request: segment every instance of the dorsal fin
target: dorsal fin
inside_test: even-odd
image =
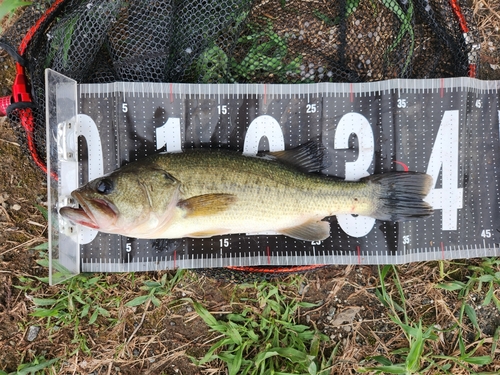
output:
[[[329,167],[330,162],[327,157],[326,148],[318,141],[311,140],[306,143],[288,150],[267,153],[281,162],[291,166],[301,171],[309,173],[314,172],[318,172]]]

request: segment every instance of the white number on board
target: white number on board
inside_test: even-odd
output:
[[[372,162],[375,150],[374,145],[374,138],[372,128],[366,118],[362,115],[358,113],[348,113],[342,117],[335,132],[334,143],[334,148],[339,149],[345,149],[349,148],[349,141],[352,134],[357,135],[358,144],[359,148],[358,153],[358,158],[352,162],[346,162],[345,169],[345,176],[346,180],[356,180],[369,175],[368,170]],[[372,229],[375,222],[374,218],[359,216],[355,217],[351,215],[338,215],[337,217],[340,227],[349,235],[355,237],[362,237],[368,234]]]
[[[434,187],[425,200],[435,208],[442,210],[442,230],[457,230],[458,211],[463,205],[463,188],[458,188],[459,152],[459,110],[451,110],[444,113],[431,153],[427,169],[427,174],[431,175],[434,181]],[[442,170],[442,188],[435,188],[440,174]]]

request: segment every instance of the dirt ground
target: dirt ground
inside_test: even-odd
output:
[[[43,257],[43,252],[32,248],[46,242],[47,222],[40,208],[46,205],[46,179],[23,152],[9,123],[2,118],[0,125],[0,370],[15,372],[19,364],[41,359],[64,358],[57,370],[59,374],[226,374],[223,363],[214,362],[198,367],[187,356],[202,357],[217,337],[198,316],[185,298],[199,301],[218,318],[238,309],[242,294],[253,295],[251,290],[238,288],[233,284],[190,272],[166,295],[161,298],[161,306],[157,308],[150,304],[129,308],[125,304],[144,292],[140,288],[144,280],[160,280],[163,273],[140,274],[136,276],[114,274],[100,275],[106,287],[102,301],[112,301],[108,307],[114,324],[100,316],[94,324],[86,324],[89,317],[82,317],[76,336],[73,325],[53,328],[45,319],[32,316],[34,308],[33,298],[48,298],[62,292],[61,287],[51,287],[35,278],[47,276],[47,269],[36,262]],[[330,374],[352,374],[369,357],[380,355],[389,356],[396,362],[400,357],[389,353],[404,346],[404,334],[391,319],[374,292],[380,281],[377,267],[361,266],[331,266],[303,276],[300,289],[288,288],[290,278],[283,278],[283,292],[291,298],[316,303],[318,307],[298,310],[298,321],[316,327],[331,340],[320,349],[327,358],[338,348],[329,370]],[[428,262],[399,266],[398,271],[407,301],[408,314],[416,321],[421,318],[425,325],[438,325],[444,329],[457,320],[461,310],[458,294],[435,288],[447,272],[453,272],[453,279],[464,280],[473,273],[467,266],[480,264],[481,259],[455,262]],[[493,1],[474,0],[474,10],[482,38],[480,79],[500,79],[500,4]],[[467,334],[464,340],[468,348],[478,348],[476,355],[489,355],[495,340],[495,331],[500,325],[500,311],[492,304],[482,306],[488,289],[484,287],[468,295],[468,304],[477,311],[477,325],[466,319],[463,329]],[[460,356],[456,333],[452,330],[446,331],[434,343],[434,352],[450,356]],[[7,54],[0,52],[0,95],[8,95],[13,80],[13,66]],[[455,374],[468,374],[478,371],[500,373],[500,351],[496,349],[493,362],[487,365],[467,367],[454,366],[448,371]],[[89,352],[81,351],[81,342],[76,342],[74,337],[85,338]],[[41,328],[33,340],[30,336],[33,327]]]

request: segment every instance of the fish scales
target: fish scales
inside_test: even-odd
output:
[[[153,159],[162,169],[166,170],[182,183],[181,196],[186,199],[190,197],[211,194],[234,194],[237,198],[229,208],[211,216],[211,220],[223,230],[236,225],[241,226],[241,232],[254,232],[267,231],[270,227],[279,229],[299,225],[313,218],[320,220],[327,216],[344,213],[369,214],[372,193],[366,184],[350,183],[326,177],[303,173],[285,165],[260,158],[246,157],[236,153],[195,151],[178,154],[162,154]],[[180,221],[165,234],[170,237],[184,230],[188,219]],[[199,216],[195,225],[200,227],[207,226],[207,217]],[[213,228],[215,232],[219,228]]]

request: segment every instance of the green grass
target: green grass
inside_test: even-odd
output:
[[[80,274],[62,284],[62,287],[53,294],[43,298],[35,297],[31,298],[35,306],[31,316],[45,320],[45,328],[50,332],[56,331],[62,327],[73,327],[73,338],[72,343],[78,343],[78,348],[86,353],[91,353],[87,343],[86,336],[81,334],[82,327],[96,325],[108,326],[116,324],[116,319],[111,318],[110,310],[118,307],[121,302],[121,297],[110,292],[116,285],[108,285],[102,275],[94,276],[87,274]],[[22,279],[27,285],[18,288],[27,291],[36,291],[41,287],[32,280],[26,278]]]
[[[204,288],[214,288],[215,282],[200,278],[183,269],[173,273],[109,275],[101,274],[82,274],[55,287],[48,287],[46,278],[21,275],[16,286],[32,301],[29,320],[20,326],[21,331],[34,324],[42,325],[50,340],[57,342],[63,337],[69,337],[64,354],[50,360],[44,352],[24,352],[14,372],[0,374],[56,374],[58,367],[76,356],[93,358],[96,343],[88,341],[89,334],[109,336],[114,332],[115,354],[120,360],[131,347],[138,347],[152,329],[161,329],[160,322],[167,316],[182,316],[186,324],[199,316],[212,332],[211,336],[200,332],[202,342],[209,343],[179,356],[188,356],[196,366],[209,372],[225,371],[229,374],[342,374],[342,359],[353,348],[343,340],[333,341],[315,326],[329,323],[313,320],[306,324],[303,317],[309,310],[322,310],[319,316],[324,318],[332,305],[327,302],[312,303],[305,293],[299,293],[300,286],[311,285],[316,276],[299,276],[240,285],[225,284],[220,292],[226,303],[222,315],[211,301],[200,296],[208,295]],[[359,373],[382,374],[494,374],[485,370],[495,363],[500,327],[489,337],[483,334],[476,304],[471,300],[472,296],[484,296],[478,301],[482,306],[499,309],[497,293],[500,283],[500,259],[488,258],[475,263],[451,262],[430,263],[426,265],[436,275],[430,276],[417,267],[407,267],[403,276],[394,265],[379,268],[378,285],[369,287],[371,299],[382,304],[372,311],[385,311],[384,324],[390,326],[392,340],[366,337],[367,353],[350,369]],[[427,308],[420,309],[414,298],[415,292],[424,297],[429,289],[437,299],[448,300],[450,310],[442,321],[450,321],[443,327],[438,324],[440,311],[429,312]],[[36,247],[41,256],[40,265],[46,266],[46,243]],[[351,332],[358,335],[362,332],[353,323]],[[347,279],[338,281],[345,286],[354,285]],[[186,315],[185,308],[190,305],[195,309]],[[388,350],[377,353],[376,348],[383,346]],[[318,291],[327,287],[319,282]],[[120,322],[126,310],[128,318]],[[411,280],[422,280],[414,285]]]
[[[462,303],[459,315],[458,322],[447,329],[441,329],[438,325],[432,324],[426,327],[421,318],[410,317],[407,307],[407,301],[403,287],[395,266],[385,266],[379,270],[380,286],[376,291],[377,296],[383,305],[387,308],[390,320],[400,328],[406,339],[407,345],[391,352],[391,357],[401,359],[397,362],[386,356],[376,356],[369,358],[381,364],[377,366],[360,367],[359,372],[367,372],[397,374],[419,374],[428,373],[453,374],[455,368],[461,368],[472,374],[488,374],[484,372],[476,372],[474,367],[491,364],[495,355],[496,343],[500,330],[496,331],[491,354],[487,355],[476,355],[477,350],[481,348],[483,342],[479,341],[476,347],[469,350],[464,341],[464,317],[467,316],[476,331],[476,339],[479,338],[480,329],[477,320],[475,310],[464,301],[466,288],[460,289],[463,293],[460,299]],[[458,337],[459,355],[445,355],[435,352],[433,343],[438,340],[441,333],[455,331]],[[450,285],[462,285],[461,281],[447,284],[441,284],[436,286],[452,291],[457,291]],[[487,267],[475,267],[476,272],[487,272]],[[393,289],[390,293],[387,284],[392,281]],[[485,275],[472,277],[471,279],[482,279]],[[388,281],[390,273],[393,279]],[[491,278],[486,278],[489,282]]]
[[[487,258],[482,260],[481,264],[478,266],[473,265],[467,266],[468,270],[472,271],[472,275],[467,277],[467,281],[454,280],[438,284],[436,287],[454,292],[454,291],[458,292],[458,298],[465,303],[466,297],[473,291],[482,291],[485,285],[488,289],[483,302],[483,306],[489,305],[492,301],[500,312],[500,302],[494,293],[500,286],[500,271],[498,271],[500,264],[500,259],[496,258]]]
[[[237,287],[244,289],[251,288],[256,290],[256,298],[242,299],[243,307],[241,311],[229,314],[223,319],[217,319],[201,304],[195,301],[191,301],[195,310],[211,330],[220,334],[220,339],[213,344],[203,358],[199,359],[192,358],[194,363],[200,366],[210,361],[219,360],[225,363],[230,375],[243,374],[309,374],[313,375],[329,373],[324,369],[332,363],[327,360],[321,359],[320,346],[329,339],[317,330],[297,321],[297,313],[300,308],[312,308],[318,305],[300,301],[287,295],[279,286],[269,282],[261,282],[256,284]],[[296,282],[292,282],[291,286],[297,287]],[[256,309],[256,304],[261,309]]]
[[[29,362],[20,364],[14,372],[7,372],[0,369],[0,375],[14,375],[43,374],[45,370],[50,368],[61,359],[58,358],[47,360],[44,356],[40,356]]]
[[[154,306],[159,307],[161,303],[160,298],[167,295],[171,293],[173,288],[177,282],[179,282],[185,274],[187,272],[185,270],[179,269],[171,279],[167,279],[168,274],[165,273],[161,278],[160,281],[152,281],[148,280],[144,281],[144,285],[139,288],[147,292],[147,294],[139,296],[126,303],[125,306],[132,307],[138,306],[144,304],[149,305],[149,303],[153,303]]]
[[[231,63],[231,71],[236,81],[242,80],[250,82],[257,82],[270,75],[274,75],[278,78],[278,82],[287,82],[288,75],[293,74],[300,74],[300,66],[302,62],[302,56],[298,56],[292,59],[288,55],[287,40],[279,36],[274,30],[271,22],[267,21],[264,25],[249,24],[247,26],[250,31],[249,34],[239,37],[238,42],[240,45],[245,47],[246,55],[237,62],[234,58]]]
[[[0,20],[3,20],[2,21],[6,18],[12,18],[17,9],[26,6],[33,4],[29,1],[15,0],[3,0],[0,4]],[[1,26],[0,29],[0,34],[4,32]]]
[[[205,338],[210,344],[201,355],[189,356],[194,364],[209,371],[223,367],[228,374],[338,374],[334,370],[348,347],[340,342],[331,342],[328,337],[317,329],[315,321],[305,324],[302,320],[305,311],[320,309],[320,304],[303,301],[298,292],[300,286],[312,282],[302,275],[283,280],[265,281],[252,284],[228,285],[229,313],[214,314],[209,300],[202,303],[193,293],[189,298],[179,295],[177,287],[187,281],[185,269],[173,273],[165,273],[156,279],[148,279],[146,275],[126,274],[120,284],[110,283],[106,275],[79,275],[57,287],[49,287],[34,277],[21,277],[18,287],[31,296],[34,306],[31,317],[42,321],[49,334],[56,337],[61,329],[71,330],[73,334],[70,351],[61,358],[47,359],[41,354],[21,362],[14,374],[42,373],[58,373],[48,369],[58,366],[77,352],[89,356],[95,355],[86,339],[89,331],[102,332],[110,331],[117,323],[118,311],[124,307],[136,314],[142,314],[142,318],[126,341],[119,343],[117,353],[125,349],[132,336],[141,337],[141,325],[149,326],[167,311],[191,304],[195,310],[186,318],[188,322],[198,315],[212,332],[212,339]],[[448,272],[442,272],[445,282],[431,284],[441,297],[443,293],[461,304],[455,312],[456,321],[444,328],[435,323],[435,317],[419,313],[408,296],[411,284],[401,277],[396,266],[387,266],[379,268],[379,282],[374,296],[383,306],[387,314],[385,321],[398,329],[393,335],[400,338],[393,343],[387,343],[388,352],[366,357],[355,370],[359,373],[382,374],[455,374],[459,371],[468,374],[489,374],[481,370],[482,366],[491,364],[495,356],[500,327],[486,346],[474,305],[468,303],[471,293],[480,293],[486,297],[481,303],[495,306],[495,292],[499,283],[498,274],[499,259],[484,259],[479,265],[470,265],[466,268],[447,262]],[[443,349],[441,342],[443,335],[450,335],[456,338],[456,348]],[[377,339],[370,345],[374,347],[382,343]],[[424,283],[416,289],[423,293]],[[198,284],[200,279],[188,281]]]

